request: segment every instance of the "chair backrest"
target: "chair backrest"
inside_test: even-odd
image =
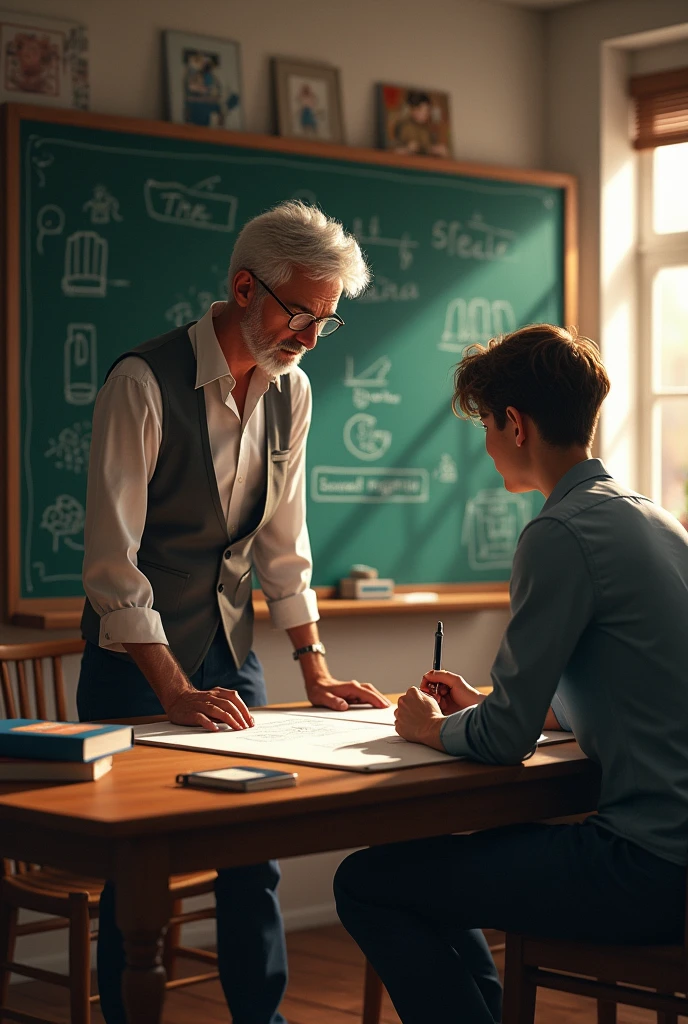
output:
[[[67,716],[67,708],[62,665],[62,656],[81,653],[84,647],[83,638],[39,641],[34,643],[0,645],[0,716],[6,718],[31,718],[65,720]],[[48,658],[52,663],[52,692],[54,709],[50,709],[47,698],[43,663]]]
[[[40,641],[33,643],[0,645],[0,718],[31,718],[65,720],[67,716],[67,706],[62,665],[62,656],[81,653],[85,645],[82,638]],[[0,876],[16,873],[25,874],[38,866],[4,859],[0,861]],[[53,700],[51,710],[47,697],[43,664],[47,658],[52,661],[52,676],[51,685]]]

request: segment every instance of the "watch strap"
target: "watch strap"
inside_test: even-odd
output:
[[[298,660],[301,655],[315,653],[325,655],[326,653],[326,649],[323,643],[318,642],[294,650],[292,655],[294,660]]]

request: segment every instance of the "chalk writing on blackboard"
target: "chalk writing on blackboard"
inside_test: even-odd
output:
[[[376,417],[366,413],[358,413],[349,418],[344,426],[343,437],[344,443],[348,451],[356,458],[367,461],[373,461],[379,459],[388,451],[392,441],[392,435],[391,431],[378,428]]]
[[[402,469],[317,466],[312,469],[310,495],[312,500],[319,503],[386,504],[410,504],[425,503],[429,501],[429,473],[425,468]]]
[[[387,377],[392,366],[391,360],[386,356],[381,356],[362,371],[356,374],[354,366],[354,358],[347,356],[345,360],[345,370],[344,385],[348,387],[374,387],[381,388],[387,386]]]
[[[190,187],[177,182],[161,182],[150,179],[144,183],[144,197],[148,216],[155,220],[175,225],[225,232],[234,232],[238,203],[237,197],[209,191],[209,180]]]
[[[416,282],[410,281],[399,284],[381,275],[377,275],[366,291],[361,294],[356,301],[370,304],[390,302],[405,302],[418,300],[420,296],[420,289]]]
[[[97,337],[95,324],[90,323],[69,323],[67,327],[67,337],[64,344],[64,396],[67,403],[73,405],[86,405],[94,402],[97,392]]]
[[[530,494],[510,494],[505,489],[482,489],[466,503],[462,532],[462,543],[467,546],[469,566],[475,570],[490,570],[510,567],[519,535],[532,515],[532,504]]]
[[[514,231],[487,224],[480,213],[475,213],[465,222],[455,220],[449,221],[442,219],[435,221],[431,229],[432,239],[431,244],[434,249],[445,251],[448,256],[455,256],[460,258],[490,261],[507,261],[513,258],[510,251],[518,236]]]
[[[413,250],[418,247],[418,242],[413,240],[408,232],[403,232],[399,238],[385,237],[381,234],[380,218],[375,215],[369,219],[367,232],[364,231],[363,218],[355,217],[353,221],[353,233],[361,244],[367,246],[377,246],[397,248],[399,256],[400,268],[406,271],[413,263]]]
[[[123,219],[120,213],[118,200],[110,194],[106,186],[99,184],[93,187],[91,199],[84,203],[82,209],[89,212],[90,222],[94,224],[109,224],[111,219],[120,223]]]
[[[516,318],[511,304],[505,300],[495,300],[491,302],[483,297],[474,297],[468,300],[461,297],[450,300],[445,315],[444,327],[438,347],[444,351],[461,353],[468,344],[483,343],[498,335],[512,331],[516,328]]]
[[[108,241],[94,231],[78,231],[68,237],[65,248],[64,271],[61,283],[63,294],[73,297],[106,297],[107,288]]]
[[[62,429],[57,436],[49,438],[49,447],[44,454],[45,458],[51,459],[56,468],[77,474],[85,473],[88,467],[91,441],[91,423],[87,421],[80,421]]]
[[[42,515],[40,527],[48,531],[52,536],[52,551],[56,554],[59,550],[60,540],[64,538],[64,543],[73,549],[83,550],[83,544],[75,542],[70,538],[83,532],[85,520],[85,511],[83,505],[73,496],[66,494],[60,494],[53,503],[45,508]]]
[[[63,210],[56,204],[51,203],[43,206],[39,209],[37,216],[37,235],[36,244],[37,250],[40,255],[44,255],[44,238],[47,236],[55,236],[61,234],[65,224],[65,215]]]
[[[442,453],[439,462],[432,474],[434,479],[443,484],[453,484],[457,482],[459,477],[457,464],[452,456],[448,453]]]

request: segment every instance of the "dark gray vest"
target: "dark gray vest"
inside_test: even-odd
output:
[[[189,676],[200,667],[221,621],[237,667],[242,665],[251,649],[253,626],[251,551],[255,535],[271,519],[284,493],[289,456],[292,412],[289,375],[281,376],[281,391],[272,383],[264,398],[266,427],[266,487],[242,536],[231,541],[219,495],[210,446],[203,388],[196,389],[196,361],[188,334],[189,323],[121,355],[107,373],[129,354],[141,357],[148,363],[160,386],[163,414],[162,438],[156,468],[148,487],[148,506],[145,526],[138,554],[138,567],[151,582],[154,598],[153,606],[160,614],[170,648]],[[81,625],[84,638],[99,644],[100,618],[87,599]]]

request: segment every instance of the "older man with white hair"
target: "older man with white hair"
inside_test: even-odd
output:
[[[353,298],[366,287],[370,274],[356,239],[317,209],[295,201],[283,203],[247,223],[238,237],[230,260],[227,302],[215,302],[202,318],[138,346],[120,357],[109,372],[95,405],[88,487],[83,578],[87,597],[81,626],[86,642],[77,696],[80,718],[93,720],[165,713],[172,722],[215,730],[222,724],[236,730],[254,726],[248,707],[267,703],[262,667],[252,649],[252,569],[257,572],[275,627],[288,630],[311,703],[341,710],[361,701],[381,707],[389,702],[370,684],[332,679],[317,632],[317,598],[310,587],[312,564],[305,514],[305,448],[312,412],[309,380],[298,365],[303,355],[344,324],[335,310],[342,292]],[[280,875],[276,863],[219,871],[216,886],[218,955],[221,980],[234,1024],[282,1024],[278,1008],[286,985],[286,951],[276,890]],[[126,1024],[120,984],[124,962],[121,936],[114,922],[114,888],[107,884],[101,902],[98,966],[102,1010],[108,1024]]]

